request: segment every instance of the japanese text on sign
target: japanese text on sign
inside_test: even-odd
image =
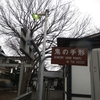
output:
[[[60,64],[75,65],[85,65],[86,67],[87,63],[87,49],[83,48],[70,48],[58,47],[60,48],[56,47],[53,47],[52,50],[52,56],[51,63],[54,64]]]

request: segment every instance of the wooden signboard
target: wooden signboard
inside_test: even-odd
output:
[[[85,48],[74,48],[60,47],[53,47],[52,49],[52,53],[51,62],[52,64],[56,64],[69,65],[76,65],[87,66],[87,61],[88,63],[87,58],[87,49]]]

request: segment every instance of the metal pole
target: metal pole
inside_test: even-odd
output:
[[[45,56],[45,52],[46,42],[46,36],[47,30],[47,26],[48,14],[48,10],[46,10],[45,13],[45,21],[44,32],[44,36],[43,47],[43,51],[42,60]]]
[[[42,100],[42,96],[43,86],[43,74],[45,74],[41,72],[42,66],[43,61],[47,58],[50,58],[52,56],[48,56],[46,57],[45,57],[42,59],[40,65],[39,63],[39,67],[38,80],[38,85],[37,83],[38,86],[37,91],[36,100]]]
[[[48,83],[47,90],[47,96],[46,100],[50,100],[50,83]]]
[[[20,70],[19,82],[18,93],[18,98],[21,94],[22,85],[23,75],[24,63],[22,62]]]
[[[36,100],[42,100],[43,93],[42,95],[43,91],[43,79],[44,69],[44,65],[43,62],[41,67],[39,67],[39,73],[38,86],[38,91],[37,89],[38,92]],[[44,31],[44,35],[43,48],[43,53],[42,58],[43,60],[45,56],[45,52],[46,42],[46,38],[47,26],[47,22],[48,14],[48,10],[46,10],[45,13],[45,24]]]
[[[45,81],[43,84],[43,99],[41,100],[45,100]]]

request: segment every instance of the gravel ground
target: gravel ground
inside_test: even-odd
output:
[[[50,92],[50,96],[49,100],[63,100],[63,91],[57,90],[51,90]],[[0,92],[0,100],[12,100],[12,99],[17,97],[17,93],[13,92]],[[36,92],[33,92],[32,95],[32,99],[30,100],[36,100]]]

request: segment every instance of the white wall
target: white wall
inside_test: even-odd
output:
[[[90,59],[88,55],[88,66],[72,66],[72,93],[77,94],[82,94],[91,95],[91,87],[90,72],[90,65],[89,67],[90,63],[89,64],[90,60],[89,62]],[[91,98],[86,98],[72,97],[72,100],[91,100]]]
[[[79,98],[75,97],[72,97],[72,100],[91,100],[91,98],[81,98],[77,97]]]
[[[72,69],[72,93],[83,94],[91,94],[91,90],[90,81],[90,72],[89,67],[79,66],[73,66]]]

